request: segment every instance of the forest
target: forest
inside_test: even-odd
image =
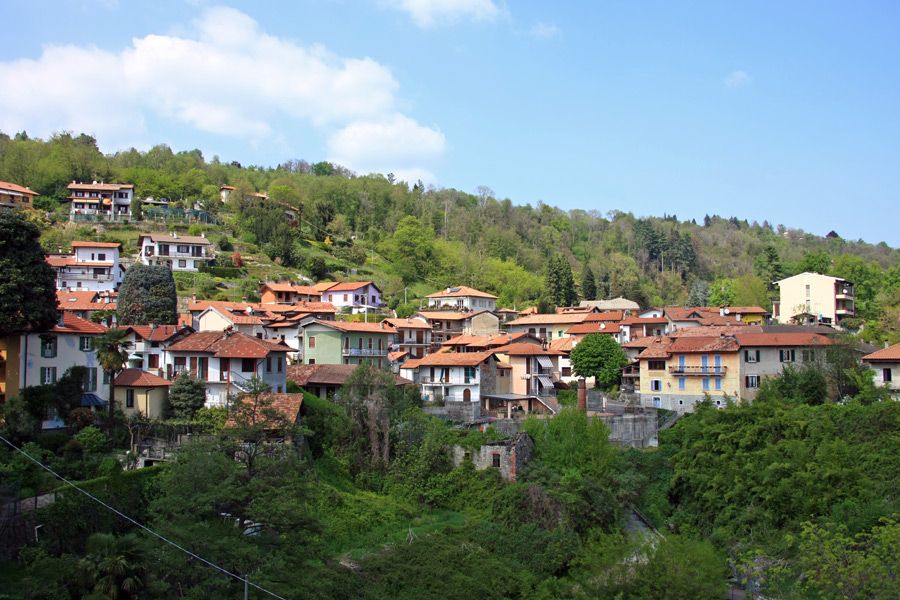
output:
[[[91,135],[60,132],[45,140],[30,138],[23,132],[12,136],[0,133],[0,179],[27,186],[40,194],[36,206],[49,211],[66,210],[67,185],[72,181],[102,181],[134,184],[137,197],[165,198],[175,207],[197,206],[221,216],[233,235],[285,266],[309,275],[324,274],[328,267],[309,253],[309,241],[326,244],[330,256],[343,265],[367,271],[388,297],[407,292],[407,304],[441,287],[464,284],[498,295],[500,306],[521,308],[539,303],[559,269],[570,272],[577,296],[583,299],[626,297],[644,306],[722,305],[771,307],[777,280],[806,270],[846,278],[856,284],[856,319],[845,322],[867,340],[877,344],[900,341],[900,252],[883,242],[876,244],[844,239],[834,230],[818,236],[787,225],[708,215],[700,222],[678,220],[677,215],[637,216],[605,205],[566,211],[545,204],[517,206],[511,198],[498,199],[490,188],[482,185],[471,193],[396,180],[392,174],[356,174],[336,164],[292,159],[274,167],[246,166],[214,157],[208,162],[199,149],[176,152],[162,144],[145,151],[131,149],[103,156]],[[298,229],[284,224],[278,206],[287,204],[302,210]],[[219,186],[233,186],[228,206],[221,204]],[[562,304],[567,296],[559,295],[550,304]]]

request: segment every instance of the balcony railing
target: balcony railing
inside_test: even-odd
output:
[[[673,366],[669,368],[669,373],[675,375],[693,375],[697,376],[720,375],[725,375],[727,371],[727,367],[723,366]]]
[[[420,383],[425,384],[435,384],[458,385],[477,385],[479,382],[476,377],[462,377],[458,376],[441,378],[441,377],[420,376]]]
[[[69,280],[82,280],[105,281],[112,281],[114,275],[110,274],[75,273],[62,271],[58,274],[58,279]]]
[[[159,252],[156,257],[165,258],[195,258],[210,259],[214,257],[208,255],[204,253],[196,254],[190,251],[186,252],[179,252],[171,250],[165,253]]]
[[[386,356],[388,353],[388,349],[374,349],[362,348],[364,349],[356,348],[342,348],[342,356]]]

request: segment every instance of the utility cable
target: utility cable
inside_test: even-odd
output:
[[[57,478],[114,513],[166,543],[172,546],[207,565],[216,569],[227,575],[280,600],[286,599],[264,588],[205,559],[157,533],[94,496],[85,490],[79,487],[34,458],[5,438],[0,436],[2,441]]]

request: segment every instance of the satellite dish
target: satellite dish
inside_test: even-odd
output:
[[[726,315],[730,314],[730,309],[726,308],[725,307],[724,312]]]
[[[601,330],[604,330],[606,328],[606,324],[605,323],[601,323],[600,326]]]

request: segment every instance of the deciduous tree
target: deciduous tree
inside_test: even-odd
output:
[[[621,380],[621,368],[628,364],[629,360],[620,346],[609,334],[588,334],[571,350],[570,357],[574,373],[581,377],[595,377],[595,385],[615,385]]]
[[[17,211],[0,212],[0,337],[25,331],[40,332],[49,330],[58,320],[55,271],[46,261],[39,240],[40,232],[37,226],[29,222]]]

